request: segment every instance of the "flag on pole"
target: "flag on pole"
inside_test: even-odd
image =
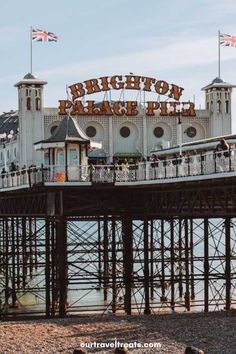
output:
[[[236,35],[232,35],[224,34],[220,33],[219,40],[220,46],[236,47]]]
[[[32,29],[32,42],[57,42],[58,40],[58,36],[55,34],[51,32],[44,31],[40,29]]]

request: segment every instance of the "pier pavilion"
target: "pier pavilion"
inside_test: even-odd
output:
[[[154,161],[144,161],[126,165],[107,164],[100,166],[86,165],[86,169],[75,178],[55,179],[56,165],[41,163],[42,151],[28,150],[20,143],[22,168],[0,174],[0,292],[2,316],[41,315],[49,317],[88,313],[143,314],[198,310],[210,311],[223,310],[230,311],[236,304],[236,218],[236,156],[234,146],[223,152],[210,151],[205,154]],[[28,119],[28,125],[20,122],[31,131],[37,117],[32,118],[29,111],[26,115],[19,115],[20,120]],[[49,144],[66,122],[74,123],[68,118],[49,136]],[[18,85],[26,95],[29,88],[25,82]],[[33,97],[42,98],[37,90],[42,87],[34,86]],[[84,166],[77,162],[74,170],[81,171]],[[33,142],[47,143],[46,139],[38,137]],[[88,143],[86,136],[81,136],[83,145]],[[62,166],[67,166],[64,158]],[[78,128],[72,134],[78,134]]]

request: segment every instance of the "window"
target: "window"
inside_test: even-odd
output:
[[[55,125],[51,127],[50,131],[51,135],[54,133],[57,128],[57,125]]]
[[[125,126],[120,129],[120,134],[123,138],[127,138],[130,134],[130,129],[127,127]]]
[[[64,163],[64,151],[62,150],[58,150],[57,155],[58,164],[60,165],[64,165],[65,161]]]
[[[221,111],[221,101],[217,101],[217,112],[220,113]]]
[[[40,98],[37,97],[35,101],[36,107],[36,111],[40,111]]]
[[[95,127],[94,126],[90,126],[86,128],[86,135],[91,138],[95,136],[97,132]]]
[[[164,135],[164,131],[162,127],[156,127],[153,132],[155,136],[155,137],[159,138],[163,136]]]
[[[229,101],[228,100],[224,103],[226,103],[226,107],[225,110],[226,108],[226,113],[229,113]]]
[[[69,165],[76,166],[78,163],[78,159],[77,150],[75,149],[69,149]]]
[[[26,101],[27,109],[27,110],[31,110],[31,98],[29,97],[27,97],[27,103]]]
[[[196,136],[197,132],[196,128],[192,127],[188,127],[186,131],[186,133],[188,137],[192,138]]]

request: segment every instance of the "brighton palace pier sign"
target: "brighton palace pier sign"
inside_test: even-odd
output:
[[[182,116],[196,116],[193,102],[179,102],[180,98],[184,89],[174,84],[170,84],[165,81],[143,76],[129,75],[124,76],[120,75],[115,75],[111,77],[105,76],[98,79],[93,79],[87,80],[81,83],[77,83],[69,86],[72,98],[71,100],[59,100],[59,115],[65,115],[69,113],[72,115],[82,115],[129,116],[134,116],[138,115],[138,101],[111,101],[105,100],[100,103],[99,106],[92,100],[87,101],[81,100],[84,96],[101,92],[106,92],[112,90],[142,90],[148,92],[153,92],[167,97],[169,101],[147,101],[145,104],[146,116],[154,116],[156,112],[159,112],[161,116],[175,116],[179,114]]]

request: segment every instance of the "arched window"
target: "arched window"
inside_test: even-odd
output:
[[[227,99],[225,103],[226,104],[225,109],[226,113],[229,113],[229,102]]]
[[[78,159],[77,150],[75,148],[71,148],[70,150],[69,148],[69,165],[76,166],[78,163]]]
[[[64,165],[65,162],[64,157],[64,151],[62,150],[58,150],[57,155],[57,161],[59,165]]]
[[[57,128],[58,126],[57,125],[53,125],[50,130],[51,135],[53,135],[53,134]]]
[[[217,101],[217,112],[220,113],[221,111],[221,101],[219,101],[221,100]]]
[[[29,97],[27,97],[27,103],[26,101],[27,109],[27,110],[31,110],[31,98]]]
[[[40,111],[41,107],[39,106],[41,106],[40,102],[41,104],[40,100],[41,99],[37,97],[35,101],[36,107],[36,111]]]

